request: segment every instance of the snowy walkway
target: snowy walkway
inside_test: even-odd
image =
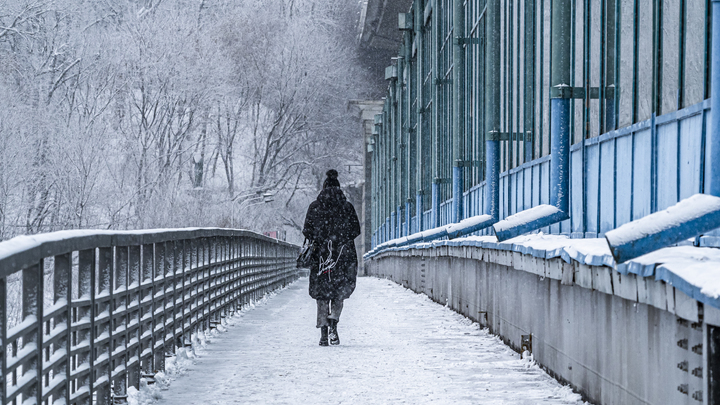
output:
[[[489,335],[461,316],[429,300],[386,280],[360,277],[355,294],[347,302],[338,328],[341,346],[318,347],[319,331],[314,327],[315,303],[307,294],[307,277],[274,297],[266,304],[246,312],[225,332],[216,337],[186,374],[171,383],[159,404],[336,404],[424,404],[580,404],[579,395],[560,385],[535,365],[524,360],[495,337]]]

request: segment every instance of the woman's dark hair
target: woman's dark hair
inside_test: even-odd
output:
[[[338,173],[335,169],[331,169],[326,172],[326,174],[327,178],[325,180],[323,184],[323,189],[330,187],[340,187],[340,183],[337,179],[338,177]]]

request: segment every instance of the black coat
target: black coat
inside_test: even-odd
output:
[[[353,205],[349,203],[339,187],[326,187],[309,206],[304,224],[303,235],[316,246],[316,252],[310,272],[310,280],[309,293],[312,298],[321,300],[340,299],[348,299],[355,289],[358,263],[354,240],[361,233],[359,221]]]

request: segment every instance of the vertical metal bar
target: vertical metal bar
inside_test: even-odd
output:
[[[500,202],[499,198],[500,188],[499,178],[500,174],[500,143],[499,139],[500,129],[500,56],[500,25],[501,11],[500,0],[487,0],[486,23],[487,32],[485,74],[485,110],[486,162],[485,213],[499,220],[500,212]]]
[[[88,367],[88,374],[83,378],[78,378],[76,391],[87,385],[89,396],[85,403],[92,403],[92,398],[94,390],[95,372],[94,360],[95,324],[95,273],[96,262],[95,249],[78,251],[79,260],[78,273],[78,298],[80,302],[77,309],[78,311],[76,323],[87,317],[89,318],[89,328],[78,332],[76,345],[81,345],[86,339],[89,343],[88,349],[78,353],[77,358],[77,364],[76,368],[82,368],[85,362]],[[84,301],[88,303],[83,304]]]
[[[71,292],[72,278],[70,271],[71,257],[69,253],[55,256],[53,274],[53,305],[58,306],[64,304],[65,310],[53,318],[54,328],[65,327],[64,338],[53,345],[53,353],[65,351],[64,361],[57,364],[53,369],[54,375],[65,374],[65,383],[61,393],[66,403],[70,403],[70,361],[73,357],[70,355],[71,341],[71,328],[70,315],[72,308],[70,304],[72,296]],[[53,402],[58,399],[57,396],[53,395]]]
[[[415,208],[417,225],[416,230],[419,232],[423,230],[423,196],[424,192],[423,187],[423,179],[424,163],[422,157],[423,150],[431,145],[425,145],[423,141],[425,118],[424,84],[425,76],[425,69],[424,34],[425,30],[424,15],[424,0],[414,0],[414,26],[416,34],[416,98],[416,129],[415,133],[416,139],[416,180],[416,193]]]
[[[185,261],[184,248],[184,240],[175,240],[173,243],[173,253],[174,257],[172,273],[174,274],[173,279],[173,321],[173,352],[177,348],[183,347],[182,344],[184,319],[183,314],[184,294],[184,265]],[[177,323],[178,315],[180,315],[180,332],[178,335],[178,328],[176,324]],[[180,303],[178,308],[178,291],[180,294]],[[178,289],[178,282],[180,282],[180,285]]]
[[[35,384],[30,386],[21,392],[24,401],[28,398],[35,397],[37,402],[41,404],[42,394],[42,386],[43,376],[42,367],[43,353],[42,349],[43,329],[42,313],[43,303],[43,259],[39,263],[22,270],[22,321],[24,322],[34,318],[34,327],[30,332],[23,334],[21,350],[34,345],[36,349],[32,350],[35,355],[22,363],[22,377],[29,373],[35,373]]]
[[[662,113],[661,108],[662,104],[661,100],[662,96],[662,48],[663,44],[662,23],[662,2],[653,2],[653,78],[651,111],[657,115]]]
[[[566,213],[570,213],[569,206],[569,129],[570,99],[554,97],[551,100],[551,161],[550,168],[551,182],[550,203]],[[570,0],[553,0],[552,5],[551,36],[552,40],[551,57],[551,87],[557,87],[569,83],[571,74],[570,69],[570,42],[572,37],[570,31]]]
[[[606,130],[605,119],[606,108],[605,107],[607,79],[606,75],[607,69],[607,64],[609,61],[609,53],[606,53],[606,40],[608,31],[607,26],[606,0],[600,0],[600,42],[599,40],[600,51],[598,55],[600,72],[599,73],[599,83],[598,118],[598,124],[599,134],[603,134]],[[598,219],[598,224],[600,224]]]
[[[679,66],[678,71],[678,89],[676,105],[676,109],[679,110],[683,108],[685,103],[683,99],[684,95],[685,61],[685,52],[686,30],[686,25],[687,9],[686,0],[679,0],[679,4],[680,10],[678,18],[679,28],[678,53]]]
[[[452,136],[453,148],[452,152],[453,160],[453,172],[452,195],[453,200],[452,221],[457,223],[463,219],[463,197],[464,173],[465,109],[465,51],[463,43],[465,36],[465,12],[463,0],[453,0],[453,35],[455,39],[453,46],[453,115],[452,119],[453,127]]]
[[[523,128],[524,130],[523,137],[524,161],[528,162],[534,159],[534,116],[535,90],[534,86],[535,82],[535,0],[525,0],[524,5],[524,57],[524,106],[523,111],[524,115]]]
[[[140,337],[140,348],[139,346],[141,366],[144,372],[152,372],[155,368],[153,362],[154,338],[155,318],[154,313],[155,307],[154,294],[155,296],[154,277],[154,244],[144,244],[142,248],[141,284],[140,309],[141,327],[139,331]],[[145,332],[149,332],[149,337],[144,341]],[[149,319],[142,321],[148,315],[149,313]],[[149,349],[148,355],[144,352]]]
[[[119,346],[124,346],[125,349],[115,363],[110,365],[111,375],[111,386],[116,381],[115,392],[123,394],[127,393],[128,359],[128,329],[129,307],[128,277],[129,261],[129,251],[127,246],[120,246],[115,248],[115,266],[111,290],[114,294],[114,298],[111,302],[112,310],[117,309],[119,301],[125,310],[123,315],[117,319],[111,318],[111,330],[121,329],[122,333],[112,339],[110,348],[111,354]],[[121,364],[124,371],[113,377],[111,372]]]
[[[638,14],[639,16],[639,4],[638,0],[634,0],[634,6],[633,37],[633,70],[632,93],[632,123],[636,123],[638,120],[638,66],[639,62],[638,55],[639,29]]]
[[[441,127],[440,86],[442,78],[442,72],[440,72],[440,43],[441,39],[440,30],[441,11],[439,6],[440,0],[433,0],[432,35],[433,48],[431,55],[433,66],[432,105],[433,123],[432,138],[433,147],[432,160],[432,173],[433,179],[431,193],[431,221],[430,228],[436,227],[440,225],[440,216],[439,210],[440,206],[439,183],[442,177],[440,169],[441,161],[441,141],[440,137]]]
[[[621,31],[621,7],[620,5],[622,0],[614,0],[614,60],[613,83],[614,87],[613,106],[613,115],[612,128],[617,129],[619,125],[619,116],[620,90],[619,86],[620,82],[620,63]]]
[[[0,404],[6,404],[7,392],[7,322],[7,282],[5,277],[0,277],[0,344],[2,349],[0,352],[0,374],[2,377],[2,381],[0,381]]]
[[[94,359],[100,358],[105,351],[108,356],[108,362],[106,366],[100,367],[99,373],[103,373],[107,375],[108,381],[97,389],[97,399],[98,403],[103,404],[110,402],[110,389],[112,382],[112,364],[113,360],[111,347],[113,335],[112,330],[113,310],[112,306],[113,302],[113,296],[112,292],[113,288],[112,278],[113,270],[113,253],[111,247],[103,247],[99,249],[98,276],[98,294],[100,297],[96,305],[100,314],[107,310],[109,315],[106,321],[102,321],[98,328],[97,335],[103,335],[103,329],[107,328],[109,338],[106,343],[101,343],[95,355]]]
[[[138,245],[132,245],[128,247],[128,274],[127,278],[128,286],[128,294],[126,300],[126,304],[128,308],[127,321],[128,326],[126,339],[128,346],[132,345],[133,349],[128,352],[127,359],[127,363],[131,363],[131,359],[135,361],[135,364],[128,364],[128,386],[131,385],[139,390],[141,363],[141,351],[140,332],[142,325],[142,315],[141,302],[142,298],[141,289],[142,276],[141,269],[141,247]],[[134,318],[133,326],[131,328],[131,317]]]
[[[154,370],[160,371],[164,370],[164,352],[166,316],[165,311],[165,304],[167,297],[165,296],[166,282],[166,270],[165,265],[166,247],[164,242],[155,243],[154,257],[153,266],[154,264],[153,285],[153,308],[152,316],[153,320],[152,337],[152,353]],[[155,298],[159,295],[161,299]]]
[[[710,117],[711,121],[710,126],[712,130],[709,134],[706,145],[710,150],[710,161],[705,163],[709,165],[710,170],[709,187],[708,193],[715,196],[720,196],[720,0],[712,0],[712,41],[711,84],[712,88],[711,93],[711,112]]]

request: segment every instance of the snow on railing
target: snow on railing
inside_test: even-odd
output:
[[[5,380],[0,386],[0,405],[15,403],[111,403],[110,398],[124,395],[129,385],[139,388],[141,375],[163,370],[165,355],[191,342],[191,335],[215,326],[219,320],[248,302],[297,278],[296,258],[299,247],[248,231],[213,228],[190,228],[134,231],[67,231],[19,237],[0,243],[0,345],[10,350],[0,350],[0,375]]]
[[[605,236],[617,263],[621,263],[686,239],[691,238],[720,227],[720,198],[711,195],[701,194],[696,194],[668,208],[623,225],[611,231],[607,232]]]

